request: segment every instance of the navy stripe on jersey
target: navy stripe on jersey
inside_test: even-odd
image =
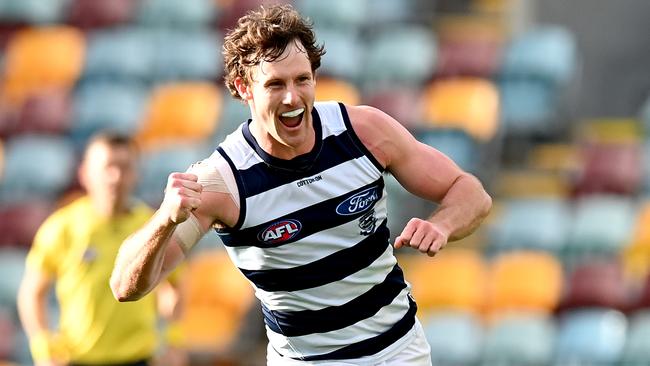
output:
[[[316,261],[301,266],[285,269],[253,270],[240,269],[245,276],[259,288],[266,291],[297,291],[320,286],[340,280],[368,266],[383,254],[389,244],[389,231],[385,219],[375,232],[353,246],[336,252]]]
[[[380,164],[367,148],[361,141],[354,131],[350,121],[349,116],[345,107],[342,103],[338,103],[340,108],[344,123],[346,127],[346,131],[350,134],[350,138],[354,141],[355,146],[365,154],[368,158],[375,166],[379,171],[383,172],[385,168]]]
[[[281,170],[264,162],[261,162],[252,166],[247,169],[239,171],[241,178],[246,185],[246,197],[253,196],[292,182],[309,177],[336,166],[347,161],[365,156],[364,154],[355,144],[352,135],[348,130],[338,135],[329,136],[324,139],[318,159],[310,169],[303,171],[297,171]]]
[[[305,335],[313,333],[322,333],[344,328],[374,315],[383,307],[390,304],[406,286],[401,268],[396,264],[383,282],[376,285],[367,292],[343,305],[333,306],[318,310],[308,310],[292,312],[284,312],[271,310],[262,305],[266,325],[272,330],[288,337]]]
[[[233,227],[228,229],[235,230],[240,228],[243,223],[246,216],[246,200],[242,198],[246,193],[246,189],[244,183],[241,178],[241,176],[237,174],[233,174],[235,178],[240,198],[239,200],[240,206],[239,215],[238,219],[236,223]],[[217,150],[226,161],[233,172],[238,172],[233,162],[223,148],[219,146]]]
[[[236,231],[225,229],[218,229],[217,232],[225,246],[232,247],[253,246],[263,248],[277,247],[297,241],[315,233],[341,225],[359,218],[372,209],[383,196],[384,182],[381,176],[378,180],[341,196],[335,197],[304,208],[268,222]],[[369,206],[350,215],[337,214],[337,207],[356,194],[375,187],[376,197]],[[289,221],[308,222],[312,225],[306,225],[294,236],[285,240],[265,240],[264,233],[271,227]]]
[[[412,328],[415,323],[415,315],[417,311],[417,305],[409,295],[409,309],[405,315],[387,331],[379,335],[350,345],[326,354],[307,356],[300,359],[305,361],[326,360],[336,360],[358,358],[369,355],[375,354],[383,350],[395,342],[402,337]]]

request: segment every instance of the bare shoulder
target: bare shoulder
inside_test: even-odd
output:
[[[404,152],[404,148],[411,146],[415,141],[411,134],[396,120],[386,113],[374,107],[368,106],[350,106],[346,105],[351,124],[355,132],[361,141],[380,163],[385,167],[389,166],[392,160],[398,157],[400,153]]]
[[[380,136],[390,127],[392,117],[384,112],[374,107],[363,105],[355,106],[345,105],[352,125],[354,130],[362,141],[365,139]]]

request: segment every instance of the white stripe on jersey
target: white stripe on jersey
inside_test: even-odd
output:
[[[356,159],[350,160],[316,174],[323,179],[313,183],[308,186],[297,188],[297,182],[305,178],[300,179],[247,198],[247,207],[253,207],[257,210],[267,213],[257,221],[253,220],[249,214],[241,227],[248,227],[258,225],[264,222],[269,217],[281,217],[287,214],[323,201],[328,199],[337,197],[350,191],[349,187],[341,187],[329,183],[337,180],[341,175],[345,176],[347,182],[355,188],[360,188],[377,179],[366,171],[358,168],[359,165],[373,165],[366,156]],[[269,205],[268,195],[287,198],[282,205]]]
[[[286,337],[276,333],[266,327],[268,337],[271,342],[281,354],[293,358],[302,357],[294,350],[307,349],[314,351],[313,354],[323,354],[331,352],[354,343],[368,339],[368,335],[378,335],[389,329],[403,317],[408,310],[409,305],[408,294],[410,289],[404,288],[392,303],[380,309],[374,317],[360,321],[350,326],[329,332],[312,334],[301,336],[291,337],[285,342]],[[278,344],[286,345],[280,349],[277,349]]]
[[[353,240],[362,241],[364,237],[357,237],[343,240],[340,236],[340,232],[347,232],[351,229],[358,228],[358,221],[354,220],[338,226],[310,235],[308,241],[303,240],[273,248],[262,248],[250,246],[226,247],[230,254],[233,261],[238,268],[249,270],[261,270],[290,268],[310,263],[334,253],[342,249],[357,244]],[[382,222],[387,215],[386,201],[384,200],[374,206],[378,226]]]
[[[259,289],[256,290],[256,296],[271,309],[281,311],[319,310],[331,306],[339,306],[348,302],[371,289],[375,285],[382,282],[391,271],[396,262],[392,247],[388,246],[385,252],[368,267],[349,276],[339,281],[312,288],[295,291],[282,291],[270,292]]]

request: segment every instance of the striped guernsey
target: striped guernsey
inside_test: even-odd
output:
[[[240,200],[240,215],[235,228],[217,230],[234,263],[256,288],[256,296],[260,299],[270,345],[281,355],[300,360],[329,360],[357,358],[379,352],[406,334],[414,326],[416,306],[409,293],[410,285],[405,281],[390,244],[387,223],[386,195],[382,175],[383,169],[354,133],[344,106],[333,102],[315,103],[312,113],[316,142],[311,152],[289,160],[278,159],[263,151],[252,136],[246,123],[226,138],[211,159],[225,158],[234,173]]]

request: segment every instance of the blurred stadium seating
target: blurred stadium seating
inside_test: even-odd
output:
[[[413,287],[413,296],[418,299],[419,313],[423,318],[436,311],[451,310],[458,310],[473,313],[478,316],[483,310],[485,298],[487,266],[482,257],[477,251],[468,249],[449,249],[438,256],[433,264],[427,257],[419,256],[407,261],[406,274]]]
[[[475,365],[480,360],[484,339],[484,330],[479,317],[475,314],[471,312],[460,310],[443,310],[430,314],[423,318],[424,328],[426,338],[431,347],[432,359],[433,364],[438,365]]]
[[[546,252],[536,251],[516,251],[502,254],[493,258],[490,264],[487,277],[486,314],[491,318],[507,312],[518,311],[537,312],[551,314],[558,305],[563,292],[564,280],[563,269],[558,258]]]
[[[484,365],[549,365],[553,359],[557,327],[553,316],[548,313],[519,311],[520,312],[509,312],[501,315],[486,325],[486,333],[482,356]]]
[[[211,135],[217,127],[221,110],[221,94],[215,86],[206,82],[179,82],[160,85],[153,90],[140,124],[140,129],[136,134],[139,144],[146,150],[153,149],[169,143],[200,143],[206,141],[206,137]]]
[[[81,31],[71,26],[50,26],[46,27],[25,28],[17,32],[10,38],[4,59],[4,64],[2,90],[3,99],[11,105],[20,105],[26,97],[44,88],[60,88],[64,90],[70,90],[74,85],[81,74],[86,50],[85,37]]]
[[[396,85],[411,86],[416,86],[420,85],[432,76],[435,67],[437,48],[435,36],[429,29],[415,26],[401,25],[396,25],[391,27],[381,28],[378,32],[371,35],[363,61],[364,65],[362,72],[362,85],[364,90],[392,87]]]
[[[248,282],[238,269],[232,266],[229,258],[223,249],[206,250],[195,256],[189,261],[188,272],[183,286],[186,293],[183,304],[184,312],[179,321],[185,335],[184,347],[199,355],[212,355],[217,359],[230,357],[228,353],[232,344],[237,342],[237,336],[241,332],[246,316],[254,302],[253,290]]]
[[[0,201],[7,203],[25,201],[29,199],[41,199],[54,200],[62,193],[72,181],[74,174],[73,170],[76,158],[73,146],[64,135],[19,135],[8,140],[5,147],[5,162],[3,178],[0,187]]]
[[[429,124],[439,128],[454,128],[462,129],[477,140],[488,141],[494,138],[499,128],[499,100],[498,91],[491,81],[485,79],[470,77],[457,77],[457,78],[437,81],[425,88],[422,103],[424,107],[423,117]]]
[[[28,363],[27,346],[15,312],[15,295],[27,248],[40,222],[76,188],[75,168],[82,147],[93,132],[110,127],[137,136],[143,147],[138,197],[155,206],[160,202],[168,174],[208,156],[219,141],[250,117],[248,106],[232,98],[220,81],[222,64],[220,49],[224,32],[247,10],[262,4],[292,3],[311,19],[327,51],[318,73],[316,99],[369,104],[387,112],[423,142],[449,155],[458,165],[480,177],[496,202],[488,222],[467,242],[463,241],[432,259],[397,251],[420,307],[419,313],[437,365],[647,365],[650,355],[650,181],[650,96],[627,116],[597,116],[579,121],[567,111],[567,94],[580,80],[584,60],[577,37],[567,26],[539,23],[521,28],[512,27],[512,2],[501,0],[436,1],[410,0],[293,0],[0,0],[0,365]],[[190,265],[188,310],[183,325],[192,332],[185,346],[203,356],[216,357],[235,342],[253,297],[229,264],[221,251],[197,251]],[[407,193],[391,175],[385,175],[393,239],[411,217],[427,216],[436,206]],[[241,365],[263,365],[265,360],[252,357]],[[218,248],[216,234],[206,238],[210,249]]]
[[[533,197],[529,198],[512,199],[504,202],[497,221],[490,229],[491,240],[492,245],[488,248],[489,252],[496,254],[520,250],[536,250],[545,251],[557,256],[561,255],[568,240],[568,234],[570,229],[572,216],[570,206],[565,200],[554,197]]]
[[[622,356],[626,341],[628,322],[624,314],[616,310],[605,308],[584,308],[570,311],[562,315],[559,320],[558,332],[555,349],[556,365],[564,365],[573,363],[584,364],[609,365],[617,365]]]
[[[318,79],[316,86],[316,93],[315,97],[317,101],[330,101],[332,100],[351,105],[356,105],[360,103],[361,99],[361,94],[357,87],[344,79],[337,79],[329,77],[323,77]]]
[[[132,21],[134,15],[136,2],[129,0],[99,1],[92,0],[72,0],[69,5],[66,18],[68,23],[85,30],[90,30],[100,28],[105,28],[122,25]]]

